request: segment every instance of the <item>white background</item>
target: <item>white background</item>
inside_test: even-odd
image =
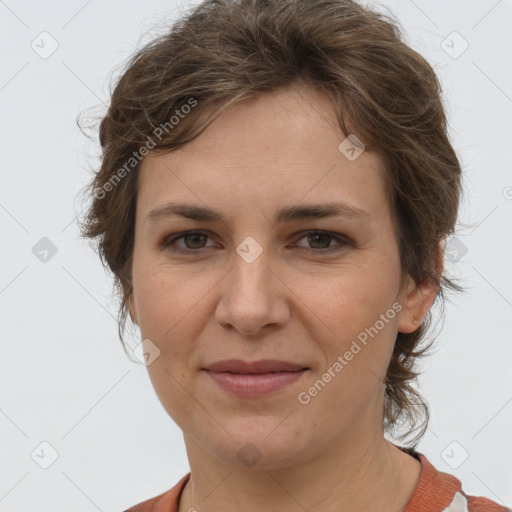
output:
[[[90,177],[88,169],[96,164],[97,146],[87,141],[75,125],[76,116],[88,108],[108,102],[109,75],[155,33],[154,26],[179,14],[176,1],[94,0],[36,1],[0,0],[0,153],[1,157],[0,222],[2,241],[0,252],[0,435],[0,510],[37,512],[61,510],[117,512],[170,488],[189,470],[180,431],[159,404],[144,367],[128,361],[117,337],[117,305],[112,296],[111,283],[92,248],[80,238],[74,218],[84,208],[76,196]],[[437,344],[437,352],[423,364],[419,387],[431,405],[432,419],[428,433],[417,448],[440,470],[458,476],[466,492],[512,506],[512,392],[511,379],[512,347],[512,177],[511,168],[512,122],[512,0],[382,1],[396,15],[406,30],[408,42],[431,62],[443,82],[453,141],[464,165],[466,191],[459,221],[469,225],[456,235],[468,250],[459,261],[445,263],[452,274],[463,278],[470,291],[448,303],[445,324]],[[48,59],[42,59],[30,46],[43,30],[49,32],[60,46]],[[54,464],[43,470],[30,455],[45,440],[60,454]],[[49,237],[58,252],[44,264],[31,251],[42,237]],[[448,466],[445,448],[455,461],[466,450],[470,457],[456,469]],[[462,55],[452,58],[463,49],[464,39],[470,45]],[[133,346],[139,342],[136,332],[129,342]]]

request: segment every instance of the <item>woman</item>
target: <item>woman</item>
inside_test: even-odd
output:
[[[418,349],[429,327],[431,306],[447,289],[462,290],[443,273],[444,242],[455,226],[461,189],[461,167],[447,136],[438,80],[426,60],[404,44],[393,21],[347,0],[208,0],[135,55],[114,90],[109,111],[101,123],[102,166],[91,184],[93,200],[82,230],[85,236],[99,239],[100,255],[115,275],[122,299],[120,327],[129,315],[141,330],[143,360],[161,404],[183,431],[191,471],[171,489],[128,510],[140,512],[266,510],[421,512],[504,511],[508,509],[486,498],[467,496],[456,477],[437,471],[421,453],[389,442],[384,436],[407,423],[411,434],[422,409],[427,415],[416,441],[427,429],[428,408],[411,384],[417,375],[414,364],[429,346]]]

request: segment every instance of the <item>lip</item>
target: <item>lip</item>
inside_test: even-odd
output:
[[[283,361],[271,360],[264,360],[249,362],[241,360],[232,359],[214,363],[202,369],[222,389],[240,397],[254,397],[266,395],[283,389],[300,379],[309,368],[298,364]]]
[[[277,372],[292,372],[301,370],[307,368],[306,366],[285,361],[273,360],[268,359],[250,362],[237,359],[230,359],[216,362],[204,368],[206,370],[214,372],[227,372],[241,374],[257,374]]]

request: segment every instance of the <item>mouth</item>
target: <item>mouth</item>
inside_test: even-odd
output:
[[[304,369],[308,369],[306,366],[289,362],[269,359],[250,362],[237,359],[230,359],[217,362],[207,366],[204,370],[215,372],[242,374],[261,374],[299,371]]]
[[[265,360],[250,362],[239,360],[226,360],[212,364],[202,370],[223,390],[240,397],[256,397],[271,394],[291,385],[302,377],[310,369],[305,366],[289,362],[273,360]]]

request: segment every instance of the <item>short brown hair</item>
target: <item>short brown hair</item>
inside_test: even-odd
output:
[[[427,279],[438,287],[435,304],[443,306],[446,290],[463,291],[454,279],[436,273],[434,262],[437,244],[454,231],[461,192],[461,166],[449,140],[439,81],[427,61],[403,42],[399,25],[392,17],[368,9],[350,0],[206,0],[177,21],[169,31],[151,41],[130,59],[112,94],[108,111],[100,123],[99,138],[102,149],[101,166],[86,189],[91,203],[81,226],[83,236],[98,240],[98,251],[103,265],[112,271],[120,299],[119,336],[125,350],[123,336],[132,288],[132,266],[139,163],[132,159],[151,138],[154,151],[172,151],[194,139],[226,108],[278,88],[304,84],[325,92],[332,98],[341,128],[345,134],[355,134],[365,145],[367,150],[377,152],[383,158],[388,192],[399,250],[403,278],[409,274],[417,285]],[[426,354],[432,343],[418,349],[432,323],[430,311],[418,329],[411,333],[398,333],[385,381],[384,429],[391,432],[405,419],[412,427],[417,423],[420,406],[426,416],[415,444],[426,431],[429,419],[428,405],[411,385],[418,375],[414,366],[417,358]],[[177,123],[169,122],[193,99],[197,105]]]

